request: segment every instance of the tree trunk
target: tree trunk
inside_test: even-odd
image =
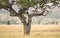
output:
[[[28,24],[27,22],[25,26],[24,24],[24,34],[29,35],[30,34],[31,26],[32,17],[28,16]]]
[[[24,33],[25,35],[29,35],[30,33],[31,25],[27,24],[28,25],[24,25]]]
[[[21,21],[23,24],[24,29],[24,33],[25,35],[29,35],[30,34],[31,26],[31,22],[32,20],[30,16],[28,16],[28,24],[26,21],[26,17],[24,15],[20,15],[19,17]]]

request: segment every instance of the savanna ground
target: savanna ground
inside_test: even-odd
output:
[[[31,31],[30,35],[24,35],[23,32],[23,26],[21,25],[0,25],[0,38],[60,38],[60,25],[52,25],[54,26],[50,25],[32,25],[31,28],[32,26]]]

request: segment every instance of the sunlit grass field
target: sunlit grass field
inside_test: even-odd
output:
[[[21,32],[16,33],[6,32],[1,32],[0,34],[0,38],[60,38],[60,32],[33,32],[29,35],[23,35],[23,33]]]
[[[54,26],[50,25],[42,25],[38,26],[40,25],[35,25],[31,26],[32,28],[31,27],[31,31],[30,35],[24,35],[23,32],[23,26],[21,25],[4,25],[2,26],[1,24],[0,29],[0,38],[60,38],[60,26],[58,25],[52,25]]]

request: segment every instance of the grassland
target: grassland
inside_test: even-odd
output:
[[[60,38],[60,25],[52,25],[54,26],[50,25],[39,25],[41,26],[35,25],[31,26],[32,28],[31,27],[31,31],[30,35],[24,35],[23,32],[23,26],[21,25],[1,25],[0,28],[0,38]]]

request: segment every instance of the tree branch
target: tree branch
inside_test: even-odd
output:
[[[32,16],[46,16],[42,14],[46,11],[41,12],[43,13],[34,13],[28,16],[34,17]]]

